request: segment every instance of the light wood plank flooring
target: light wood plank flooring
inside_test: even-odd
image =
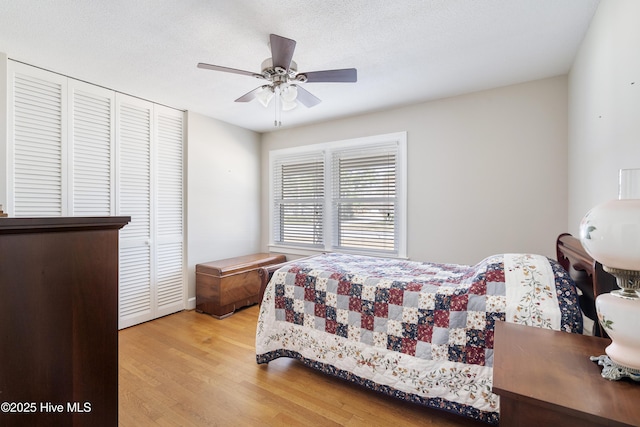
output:
[[[255,361],[255,328],[259,307],[254,306],[237,312],[222,321],[194,311],[186,311],[119,331],[119,426],[126,426],[415,426],[485,426],[479,423],[391,398],[315,371],[294,360],[282,358],[265,365],[257,365]]]

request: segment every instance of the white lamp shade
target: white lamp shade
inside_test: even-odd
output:
[[[282,98],[281,106],[283,111],[288,111],[293,109],[296,108],[297,104],[296,101],[287,101],[283,99]]]
[[[266,108],[269,104],[274,95],[273,91],[270,87],[266,87],[256,95],[256,97],[261,104]]]
[[[297,87],[294,85],[288,85],[281,89],[280,95],[283,102],[293,103],[296,100],[297,96]]]
[[[622,199],[609,201],[595,207],[588,212],[582,220],[580,226],[580,240],[586,251],[595,259],[602,264],[608,267],[629,270],[640,270],[640,199]]]

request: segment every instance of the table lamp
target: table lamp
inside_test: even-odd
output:
[[[602,264],[604,270],[615,276],[619,290],[599,295],[596,300],[596,309],[599,323],[613,341],[605,350],[606,355],[590,358],[603,366],[602,376],[611,380],[627,377],[640,382],[640,295],[638,291],[640,287],[640,169],[622,169],[619,173],[619,197],[592,208],[583,218],[580,225],[580,240],[584,248],[594,259]]]

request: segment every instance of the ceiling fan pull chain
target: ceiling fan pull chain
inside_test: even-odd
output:
[[[281,95],[280,91],[280,87],[278,84],[274,89],[275,94],[274,98],[275,98],[274,106],[275,110],[275,118],[274,123],[275,127],[280,127],[281,125],[281,120],[280,95]]]

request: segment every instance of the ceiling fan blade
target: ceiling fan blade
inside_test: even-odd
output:
[[[329,70],[302,73],[298,74],[306,76],[306,83],[319,82],[357,82],[357,70],[354,68],[345,69]]]
[[[198,63],[197,66],[199,68],[217,71],[219,71],[237,74],[245,75],[258,78],[264,79],[264,75],[263,77],[262,74],[226,67],[209,64],[203,63]]]
[[[234,101],[237,102],[248,102],[253,100],[256,96],[264,87],[265,86],[260,86],[243,95]]]
[[[270,34],[270,44],[272,56],[273,67],[281,67],[288,71],[290,66],[296,45],[296,41],[283,37],[274,34]]]
[[[321,100],[309,92],[298,85],[291,85],[297,87],[297,100],[307,107],[310,108],[320,103]]]

